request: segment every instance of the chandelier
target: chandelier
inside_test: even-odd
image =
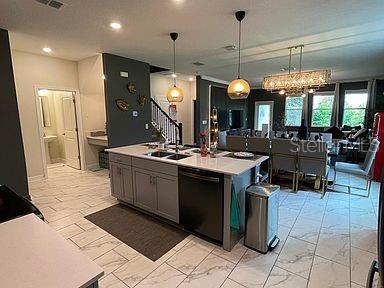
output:
[[[299,46],[288,47],[289,51],[289,60],[288,73],[286,74],[273,75],[264,77],[263,82],[263,89],[267,90],[273,93],[278,93],[282,95],[302,95],[304,96],[306,92],[312,93],[316,90],[325,85],[329,83],[331,79],[331,71],[326,69],[320,70],[302,71],[302,59],[303,49],[304,45],[297,45]],[[296,49],[300,48],[300,65],[299,72],[290,72],[293,70],[292,65],[292,50]]]

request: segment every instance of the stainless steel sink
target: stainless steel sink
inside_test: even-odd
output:
[[[174,153],[162,151],[157,151],[149,153],[146,155],[150,156],[157,157],[161,158],[173,155],[175,155]]]
[[[179,160],[189,157],[191,157],[191,155],[179,154],[174,154],[166,158],[168,159],[175,160]]]

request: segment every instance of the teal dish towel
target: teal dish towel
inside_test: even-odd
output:
[[[239,230],[240,228],[240,206],[238,201],[236,192],[234,184],[232,182],[231,191],[231,206],[230,221],[230,225],[232,229]]]

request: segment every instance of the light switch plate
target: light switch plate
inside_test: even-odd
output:
[[[133,111],[132,114],[133,117],[137,117],[138,115],[138,111]]]
[[[149,126],[146,122],[145,127],[145,129],[148,130],[149,128]]]
[[[120,74],[121,77],[128,78],[129,76],[128,72],[124,71],[121,71]]]
[[[207,124],[207,120],[202,120],[202,124],[205,125]]]

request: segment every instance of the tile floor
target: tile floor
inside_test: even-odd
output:
[[[224,251],[219,247],[193,236],[188,237],[155,262],[148,259],[84,218],[85,215],[98,211],[118,203],[110,194],[108,171],[82,172],[64,166],[49,169],[49,180],[30,182],[30,190],[33,201],[42,211],[49,225],[103,268],[106,274],[100,282],[101,288],[154,287],[212,287],[233,288],[276,287],[293,288],[308,287],[312,288],[337,287],[365,287],[366,275],[372,260],[376,258],[377,217],[378,195],[379,187],[378,183],[373,183],[370,198],[329,192],[324,199],[320,199],[319,194],[301,191],[293,195],[288,188],[280,192],[279,236],[282,241],[274,251],[264,255],[251,250],[238,243],[231,252]],[[337,178],[338,183],[360,184],[358,179],[342,174]]]

